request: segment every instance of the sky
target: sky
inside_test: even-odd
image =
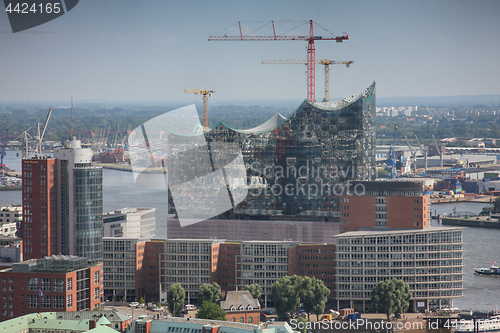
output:
[[[315,21],[315,35],[349,34],[350,39],[341,43],[320,40],[315,43],[317,59],[355,61],[350,68],[338,64],[330,67],[330,100],[357,93],[376,80],[378,97],[492,95],[500,94],[500,1],[496,0],[295,0],[209,1],[187,0],[81,0],[75,8],[55,20],[22,32],[12,33],[6,12],[0,11],[0,101],[70,100],[72,95],[76,101],[135,100],[194,100],[196,96],[184,93],[184,89],[205,89],[216,90],[210,100],[306,99],[306,68],[302,65],[277,65],[261,64],[261,60],[282,59],[306,59],[306,41],[208,41],[208,36],[235,30],[224,30],[242,20],[243,31],[253,31],[273,19],[278,34],[309,20]],[[316,99],[321,100],[324,95],[324,66],[316,65]],[[272,35],[272,28],[268,25],[257,31],[257,35]],[[307,24],[289,34],[308,33]]]

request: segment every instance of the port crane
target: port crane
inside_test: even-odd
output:
[[[325,75],[325,96],[323,102],[329,102],[329,65],[342,64],[348,68],[354,61],[337,61],[325,59],[315,59],[315,64],[324,65]],[[309,60],[305,59],[287,59],[285,60],[262,60],[262,64],[300,64],[307,65]]]
[[[345,33],[341,36],[335,36],[334,34],[323,28],[326,31],[331,35],[327,36],[314,35],[314,27],[313,20],[308,20],[291,31],[305,24],[309,25],[309,35],[294,35],[276,34],[275,21],[268,22],[264,26],[271,24],[273,33],[272,35],[263,36],[259,36],[248,34],[243,35],[241,21],[239,21],[228,28],[233,28],[236,24],[236,27],[239,31],[239,35],[234,35],[230,36],[226,34],[209,36],[208,41],[290,41],[294,40],[303,41],[307,41],[307,99],[314,104],[315,100],[315,46],[314,42],[318,40],[333,40],[337,42],[342,42],[349,39],[349,35]]]
[[[390,178],[395,178],[396,174],[395,167],[397,166],[395,165],[397,160],[396,156],[395,147],[397,140],[397,133],[398,125],[395,125],[395,129],[392,142],[389,150],[386,163],[387,163],[387,167],[390,168]]]
[[[441,150],[437,143],[435,138],[433,134],[432,136],[434,143],[435,146],[438,153],[440,157],[440,167],[443,168],[443,155]]]
[[[43,138],[45,134],[52,111],[52,107],[50,107],[49,111],[46,117],[42,131],[40,128],[40,123],[36,124],[38,125],[37,130],[37,135],[35,138],[37,142],[35,149],[36,156],[41,156],[42,150],[42,144]]]
[[[424,155],[425,164],[424,169],[425,170],[427,170],[427,147],[424,147],[419,140],[416,134],[415,137],[417,141],[419,147]]]
[[[0,162],[0,168],[5,168],[4,157],[5,159],[6,153],[6,149],[8,141],[7,139],[8,137],[8,133],[9,129],[7,127],[4,136],[2,136],[3,139],[1,148],[0,157],[1,161]]]
[[[215,91],[214,90],[200,89],[185,89],[184,92],[187,93],[193,93],[196,95],[200,94],[203,95],[203,127],[208,130],[208,97],[211,97],[212,95]]]

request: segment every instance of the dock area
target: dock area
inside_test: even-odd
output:
[[[444,225],[448,225],[468,227],[474,227],[487,228],[500,229],[500,221],[496,220],[497,219],[492,219],[488,216],[474,216],[476,217],[464,218],[442,217],[440,222]]]

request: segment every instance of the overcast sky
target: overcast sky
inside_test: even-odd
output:
[[[419,1],[351,0],[215,1],[165,0],[81,0],[73,10],[50,22],[23,32],[12,33],[6,12],[0,12],[0,101],[29,100],[69,100],[72,94],[75,100],[139,100],[194,100],[194,95],[184,93],[185,88],[203,88],[216,90],[212,99],[306,99],[305,65],[262,65],[262,59],[306,59],[306,41],[218,42],[208,41],[208,37],[221,31],[239,21],[264,21],[243,23],[246,29],[252,30],[271,20],[296,22],[276,22],[277,33],[281,33],[307,19],[316,22],[315,35],[329,35],[321,27],[336,35],[349,34],[351,39],[342,43],[316,41],[316,59],[353,60],[354,64],[349,68],[340,65],[330,66],[330,99],[345,97],[368,87],[373,81],[377,81],[377,96],[384,97],[478,95],[500,94],[500,0],[423,0]],[[324,66],[317,65],[316,70],[316,97],[321,100],[324,94]],[[269,35],[273,32],[269,26],[258,31],[258,35]],[[307,33],[307,27],[296,32]]]

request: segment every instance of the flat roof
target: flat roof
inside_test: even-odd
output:
[[[370,230],[356,231],[352,231],[340,234],[334,236],[335,238],[342,237],[370,236],[375,236],[391,234],[397,234],[420,233],[424,233],[446,231],[452,231],[463,230],[467,227],[439,227],[429,226],[423,229],[387,229],[381,230],[374,228]]]

